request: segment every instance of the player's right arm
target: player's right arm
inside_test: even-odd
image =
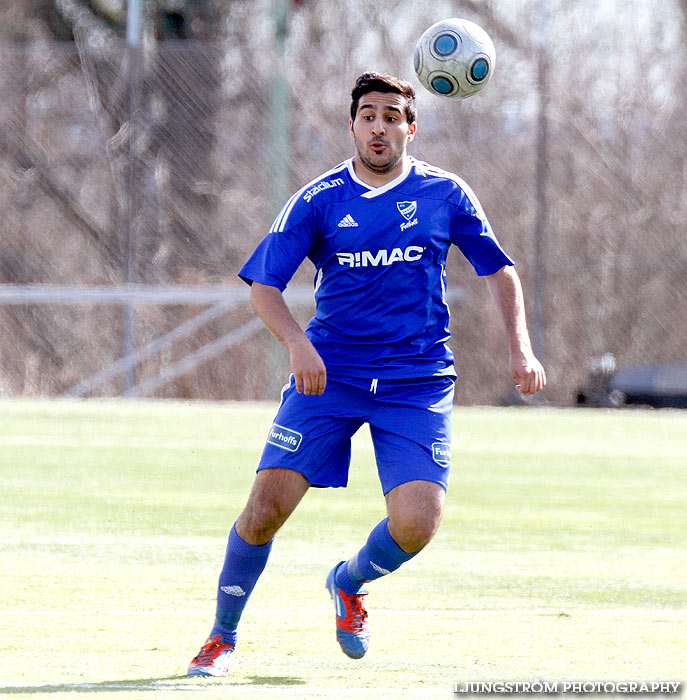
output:
[[[252,305],[269,330],[289,351],[291,368],[294,375],[297,392],[309,395],[318,395],[324,392],[326,384],[326,369],[322,358],[293,317],[284,300],[281,291],[276,287],[253,281],[250,294]]]

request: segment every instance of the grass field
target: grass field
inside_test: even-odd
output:
[[[357,662],[344,657],[334,640],[333,610],[323,580],[333,563],[354,553],[384,513],[367,430],[356,436],[350,485],[346,490],[313,490],[280,533],[271,559],[244,615],[230,679],[186,679],[185,668],[208,632],[214,610],[214,591],[229,527],[243,505],[274,409],[272,405],[109,402],[0,402],[0,561],[0,698],[183,698],[194,692],[203,699],[340,698],[385,700],[393,698],[453,698],[453,683],[478,680],[681,680],[687,678],[687,412],[515,409],[455,409],[453,475],[442,529],[433,543],[400,572],[373,583],[368,601],[373,637],[369,655]]]

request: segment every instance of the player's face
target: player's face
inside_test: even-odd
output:
[[[373,175],[391,178],[399,174],[402,169],[407,145],[415,137],[416,123],[408,124],[405,113],[406,98],[401,95],[393,93],[371,92],[361,96],[355,120],[350,120],[350,129],[355,142],[356,160]]]

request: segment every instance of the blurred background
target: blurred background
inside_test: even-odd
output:
[[[560,406],[593,401],[599,378],[630,365],[687,363],[687,112],[687,0],[665,0],[659,7],[647,0],[495,0],[422,3],[412,0],[46,0],[6,0],[0,12],[0,396],[143,396],[184,399],[275,400],[288,374],[288,356],[255,319],[236,273],[293,191],[353,153],[347,125],[351,89],[357,74],[369,69],[406,76],[418,89],[418,134],[410,153],[461,175],[476,192],[506,250],[514,257],[526,291],[530,329],[550,379],[543,400]],[[456,298],[452,305],[453,347],[459,372],[456,401],[464,405],[513,401],[504,332],[483,283],[455,250],[447,273]],[[411,67],[414,42],[428,25],[449,16],[466,17],[486,28],[498,51],[494,77],[482,93],[463,102],[435,98],[421,89]],[[306,261],[296,276],[290,304],[303,324],[312,312],[312,265]]]

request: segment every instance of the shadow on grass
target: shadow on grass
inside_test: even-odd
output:
[[[30,686],[21,685],[0,687],[0,696],[16,694],[63,693],[129,691],[135,690],[142,691],[157,691],[170,688],[183,689],[184,685],[179,681],[188,680],[188,676],[182,675],[159,678],[137,679],[118,681],[89,682],[53,684]]]
[[[250,685],[258,685],[277,686],[282,685],[286,686],[305,685],[306,681],[299,678],[275,676],[253,676],[248,679]]]
[[[159,692],[160,690],[197,691],[199,686],[216,687],[216,681],[227,683],[227,678],[190,678],[185,675],[157,678],[135,679],[120,681],[111,681],[38,685],[36,686],[23,685],[0,687],[0,697],[13,694],[88,693],[121,691],[125,692],[134,691],[154,691]],[[304,685],[305,681],[299,678],[275,676],[253,676],[248,679],[248,683],[243,683],[238,685],[290,686],[297,685]]]

